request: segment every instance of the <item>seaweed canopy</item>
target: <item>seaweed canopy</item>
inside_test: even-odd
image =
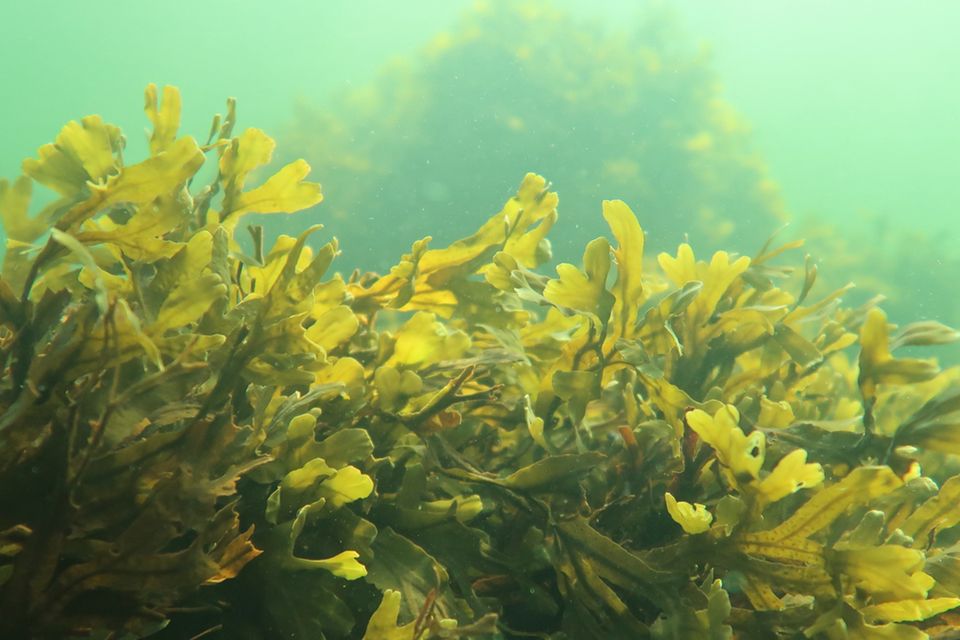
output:
[[[336,239],[312,249],[315,227],[266,247],[262,230],[251,226],[253,251],[244,251],[234,234],[244,214],[292,212],[318,203],[322,194],[299,160],[262,179],[255,173],[273,153],[273,141],[257,128],[234,135],[233,104],[203,145],[178,135],[179,93],[147,88],[146,111],[153,124],[149,158],[126,165],[119,131],[94,117],[70,124],[24,168],[28,177],[0,185],[0,211],[9,240],[0,283],[0,624],[4,637],[333,638],[731,638],[735,637],[934,638],[955,635],[960,601],[956,456],[960,451],[960,373],[898,351],[956,340],[954,331],[932,322],[893,327],[875,304],[849,309],[841,301],[847,287],[811,300],[818,271],[810,259],[795,279],[780,262],[799,243],[765,247],[751,258],[720,251],[700,261],[689,244],[645,261],[645,234],[623,201],[602,203],[608,234],[586,244],[581,263],[544,270],[559,200],[542,177],[528,173],[512,197],[473,234],[437,249],[424,237],[385,274],[326,275],[338,251]],[[32,180],[54,189],[62,199],[33,217],[27,214]],[[208,184],[197,173],[207,160],[216,162]]]

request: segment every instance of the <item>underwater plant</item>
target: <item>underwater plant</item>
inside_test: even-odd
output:
[[[0,637],[406,639],[437,638],[950,638],[960,630],[959,528],[960,372],[897,350],[955,342],[956,332],[929,320],[894,328],[874,301],[853,309],[842,304],[848,286],[811,300],[818,269],[809,257],[795,279],[781,261],[801,244],[767,245],[752,258],[719,251],[700,261],[688,243],[645,262],[645,234],[631,208],[616,199],[601,204],[609,233],[586,243],[581,266],[563,262],[547,273],[559,199],[544,178],[528,173],[513,196],[473,234],[436,249],[423,237],[386,273],[327,274],[339,250],[335,238],[313,249],[314,226],[265,246],[263,229],[248,225],[249,243],[237,233],[244,215],[295,213],[323,198],[300,159],[261,179],[275,143],[258,128],[236,134],[233,102],[202,145],[179,133],[180,95],[149,86],[145,110],[152,124],[149,158],[128,165],[120,132],[94,115],[68,124],[14,182],[0,182],[0,215],[8,238],[0,292]],[[30,216],[33,183],[55,190],[59,199]]]

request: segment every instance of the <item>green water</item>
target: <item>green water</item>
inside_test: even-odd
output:
[[[960,56],[960,42],[955,33],[960,5],[951,1],[766,2],[743,0],[715,3],[680,0],[670,3],[566,0],[555,5],[614,34],[628,31],[649,9],[671,11],[691,50],[701,46],[710,52],[705,64],[722,84],[721,94],[750,126],[749,142],[776,182],[791,220],[825,220],[843,230],[848,246],[872,245],[899,237],[900,229],[917,230],[935,239],[936,251],[955,252],[960,233],[960,165],[955,158],[960,142],[960,87],[955,80],[955,62]],[[345,92],[376,82],[381,67],[392,59],[417,59],[419,50],[439,33],[456,29],[457,20],[475,4],[464,0],[393,3],[374,0],[258,3],[171,1],[156,5],[98,0],[82,3],[16,3],[4,8],[0,45],[5,87],[0,105],[0,176],[15,177],[21,160],[52,139],[65,121],[96,112],[128,134],[127,157],[138,158],[145,147],[140,96],[146,82],[175,84],[184,92],[183,130],[201,137],[228,95],[238,98],[241,127],[258,126],[272,133],[284,131],[298,103],[323,106]],[[426,232],[449,239],[472,231],[476,219],[466,218],[462,226],[427,206],[383,252],[372,239],[366,248],[352,247],[357,263],[372,254],[393,256]],[[520,157],[510,171],[478,168],[477,192],[491,195],[477,207],[485,213],[516,185],[519,169],[548,173],[533,155],[531,161]],[[937,263],[918,262],[903,279],[922,292],[920,315],[954,319],[954,303],[939,308],[944,294],[925,282]],[[595,185],[560,185],[569,203],[574,187],[586,203],[621,195]],[[322,207],[316,215],[333,234],[355,241],[358,236],[325,219]],[[482,73],[496,79],[498,69],[461,69],[465,74]],[[378,204],[371,201],[356,207],[358,218]],[[956,253],[940,260],[947,270],[958,263]],[[564,253],[564,237],[555,241],[562,258],[577,258]],[[756,247],[752,240],[734,248],[749,252]],[[307,223],[298,219],[284,226],[285,232]],[[470,207],[452,195],[448,202],[456,207]],[[591,156],[604,156],[606,149],[589,149]],[[382,270],[391,259],[368,266]],[[680,237],[670,236],[662,244],[668,247]],[[583,246],[578,236],[568,245]]]
[[[689,0],[674,3],[690,35],[709,44],[728,98],[753,126],[755,142],[770,165],[793,213],[839,216],[866,209],[960,237],[960,164],[955,151],[960,145],[960,92],[955,67],[960,51],[955,25],[960,21],[960,4],[947,0],[918,3],[901,0],[833,2],[825,0],[801,3],[749,0],[712,3]],[[183,90],[187,107],[185,129],[202,133],[227,94],[239,98],[243,122],[270,129],[284,122],[296,98],[319,99],[344,85],[367,82],[385,59],[414,51],[434,33],[449,26],[471,2],[460,0],[393,3],[374,0],[258,3],[168,1],[161,6],[101,0],[79,3],[12,3],[4,8],[0,47],[6,84],[0,109],[0,175],[14,176],[21,160],[51,138],[66,120],[96,112],[128,129],[134,149],[143,125],[136,97],[147,82],[174,83]],[[621,25],[635,15],[637,3],[618,0],[561,3],[578,14]]]

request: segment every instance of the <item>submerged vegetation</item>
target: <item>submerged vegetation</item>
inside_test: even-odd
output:
[[[251,177],[271,158],[274,142],[258,128],[236,134],[233,104],[203,144],[179,133],[180,96],[175,88],[146,92],[146,112],[153,126],[148,159],[127,164],[120,132],[94,115],[68,124],[14,182],[0,182],[0,211],[8,239],[0,284],[0,632],[3,638],[90,636],[101,638],[352,638],[412,640],[431,638],[947,638],[960,628],[959,528],[960,373],[896,351],[954,341],[956,333],[932,321],[893,327],[878,306],[844,307],[845,288],[811,300],[818,269],[809,258],[796,279],[781,262],[800,245],[766,246],[752,259],[721,251],[699,261],[688,243],[647,261],[640,222],[621,200],[602,203],[609,234],[587,243],[581,264],[546,269],[559,198],[542,177],[528,173],[513,196],[472,235],[437,249],[421,239],[385,274],[328,275],[339,244],[308,245],[317,226],[265,247],[263,230],[249,226],[252,250],[239,243],[244,215],[294,213],[322,200],[305,162],[295,160],[264,180]],[[28,211],[34,182],[52,189],[60,198],[32,217]]]

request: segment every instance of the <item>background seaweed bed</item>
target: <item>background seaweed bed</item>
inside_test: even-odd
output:
[[[874,301],[853,309],[840,302],[846,288],[813,297],[817,271],[810,259],[796,272],[785,266],[798,243],[766,246],[751,259],[720,251],[699,262],[687,243],[645,262],[643,230],[623,201],[602,203],[608,234],[586,244],[580,266],[563,263],[546,270],[559,199],[543,178],[529,173],[506,204],[472,235],[437,249],[421,239],[385,274],[327,275],[338,245],[307,246],[313,228],[265,247],[262,230],[251,226],[252,251],[236,242],[243,215],[297,212],[322,200],[305,162],[296,159],[265,179],[250,176],[272,157],[273,140],[256,128],[235,135],[234,105],[216,119],[204,144],[179,134],[180,95],[149,86],[145,110],[152,124],[149,157],[136,164],[123,159],[121,132],[94,115],[68,124],[15,181],[0,183],[0,212],[8,239],[0,288],[0,631],[2,637],[440,638],[445,637],[654,638],[947,638],[959,628],[960,558],[956,555],[960,394],[955,370],[895,354],[897,348],[951,343],[958,334],[934,321],[892,327]],[[32,217],[28,212],[34,182],[50,188],[59,198]]]
[[[823,293],[852,281],[858,286],[845,297],[856,305],[883,294],[885,309],[896,323],[931,318],[956,326],[960,321],[960,303],[953,281],[960,270],[954,215],[935,234],[930,209],[950,198],[916,196],[910,206],[894,214],[828,207],[814,219],[794,201],[789,211],[758,147],[762,139],[728,99],[710,51],[696,45],[668,4],[645,3],[636,20],[618,26],[582,21],[546,2],[478,3],[451,27],[411,55],[393,59],[369,82],[352,83],[324,100],[299,100],[294,116],[280,130],[280,152],[285,158],[306,158],[325,185],[325,202],[317,215],[332,227],[343,244],[342,267],[385,270],[412,239],[428,233],[443,242],[451,241],[482,222],[508,194],[515,177],[535,167],[563,195],[565,224],[550,233],[556,257],[575,262],[585,239],[604,232],[604,223],[594,212],[598,201],[607,197],[625,200],[642,218],[652,249],[669,250],[684,239],[706,250],[724,249],[752,255],[775,231],[791,221],[790,237],[807,239],[807,249],[826,265]],[[810,146],[789,147],[798,156],[822,145],[818,184],[802,189],[827,201],[846,198],[828,184],[843,175],[825,156],[845,153],[849,131],[831,129],[825,122],[800,120],[791,127],[810,139]],[[918,187],[932,194],[945,182],[941,172],[953,163],[939,159],[931,142],[928,156],[917,162],[927,169],[923,180],[910,179],[893,166],[872,166],[876,194],[889,182],[898,193]],[[870,94],[881,104],[856,110],[837,95],[835,109],[874,131],[875,140],[893,140],[904,129],[926,140],[904,110],[903,121],[870,120],[893,108],[890,96]],[[821,104],[809,91],[837,91],[837,85],[861,86],[866,69],[826,72],[820,84],[763,88],[772,95],[784,90],[766,109],[790,97],[799,104]],[[263,219],[268,235],[279,230],[296,236],[304,225],[297,217]],[[740,73],[756,73],[752,85],[762,84],[764,63],[754,56]],[[797,197],[796,175],[780,173],[785,188]],[[830,55],[816,43],[797,48],[809,56]],[[960,349],[953,345],[940,352],[950,362],[960,362]],[[916,104],[952,104],[950,94]],[[887,157],[911,151],[886,149],[870,156]],[[786,7],[773,2],[765,9],[775,14]],[[944,141],[956,132],[951,124],[943,128]],[[371,234],[369,229],[390,228],[390,234]],[[938,73],[934,66],[924,68],[921,75]],[[793,76],[786,73],[779,81],[788,85]],[[752,3],[737,3],[741,13]]]

